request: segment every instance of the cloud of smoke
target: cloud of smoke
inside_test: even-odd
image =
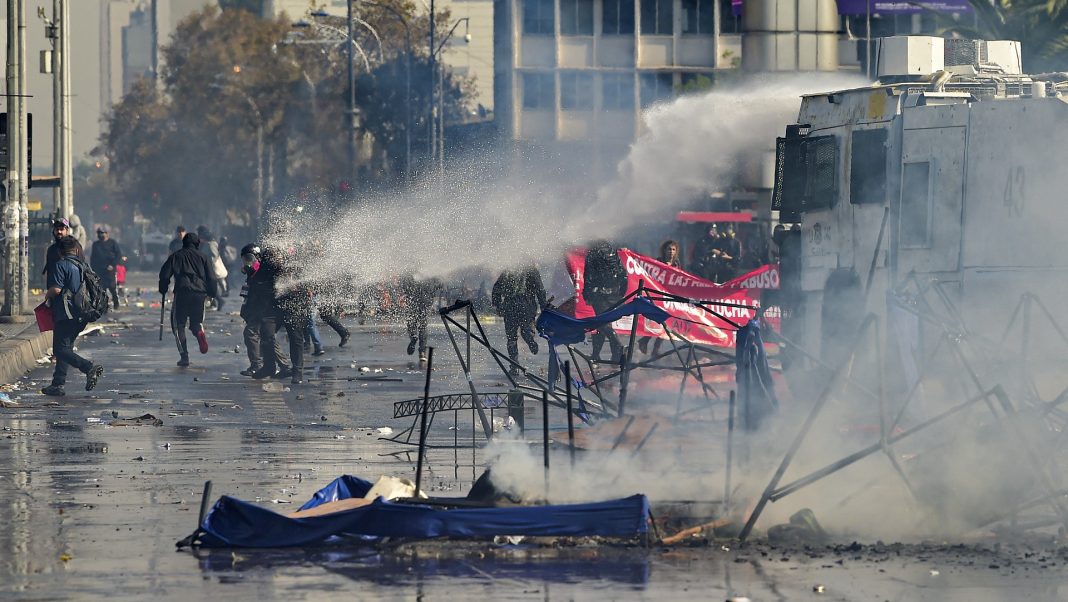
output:
[[[535,158],[519,162],[493,153],[452,162],[444,178],[424,180],[412,191],[387,193],[363,199],[326,221],[323,212],[308,207],[298,215],[287,205],[279,220],[292,224],[266,242],[285,245],[320,240],[326,252],[325,259],[305,263],[302,278],[360,285],[387,280],[407,271],[422,276],[446,277],[464,269],[478,268],[492,271],[536,260],[545,265],[558,263],[562,250],[596,237],[612,238],[652,214],[667,213],[687,203],[697,192],[721,189],[732,184],[738,159],[773,146],[775,136],[796,117],[800,94],[844,85],[851,80],[839,75],[822,76],[759,76],[741,84],[655,106],[644,114],[645,130],[620,165],[615,178],[602,187],[581,178],[567,177],[547,162]]]

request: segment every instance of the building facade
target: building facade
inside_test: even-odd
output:
[[[499,131],[508,139],[533,142],[602,140],[629,144],[641,129],[641,110],[674,97],[679,88],[713,78],[715,69],[732,66],[734,53],[720,44],[721,5],[715,0],[502,0],[496,19],[496,73],[495,102]]]

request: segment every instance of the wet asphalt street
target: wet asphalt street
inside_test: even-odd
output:
[[[392,419],[393,402],[421,396],[423,375],[404,352],[405,338],[402,325],[347,322],[355,333],[351,345],[339,350],[335,334],[323,331],[328,354],[308,360],[307,383],[282,392],[264,392],[262,383],[237,374],[248,365],[241,341],[242,322],[238,316],[211,311],[207,318],[211,351],[181,370],[169,331],[158,341],[159,309],[150,307],[121,309],[100,333],[79,339],[79,351],[107,367],[98,389],[84,393],[82,375],[72,374],[65,399],[46,398],[35,392],[50,379],[51,367],[43,364],[9,393],[19,406],[0,410],[0,600],[102,599],[323,600],[327,599],[398,600],[510,599],[521,600],[723,600],[736,595],[758,600],[1066,600],[1064,553],[1051,549],[930,546],[917,548],[862,547],[788,551],[757,544],[735,550],[733,544],[649,550],[624,546],[549,548],[447,542],[372,550],[351,549],[175,551],[175,542],[194,530],[204,480],[214,481],[214,495],[228,494],[288,512],[339,474],[413,476],[414,448],[380,440],[379,427],[402,431],[412,419]],[[429,452],[429,490],[434,495],[464,495],[483,466],[481,451],[436,449]],[[466,386],[440,324],[430,336],[438,349],[433,393],[462,392]],[[110,421],[149,413],[163,421],[162,426],[109,426]],[[452,443],[452,415],[441,413],[432,435],[437,443]],[[484,362],[474,369],[476,381],[489,385],[502,382]],[[460,413],[458,431],[470,440],[471,420]]]

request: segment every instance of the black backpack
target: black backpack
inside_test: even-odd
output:
[[[79,319],[87,323],[96,321],[103,317],[109,310],[110,304],[106,288],[102,284],[100,277],[85,263],[72,257],[65,258],[79,266],[81,274],[81,285],[77,292],[70,295],[71,307]]]

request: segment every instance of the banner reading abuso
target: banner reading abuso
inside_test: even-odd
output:
[[[665,325],[671,331],[691,342],[713,346],[734,348],[736,326],[747,324],[761,306],[761,291],[768,289],[779,289],[779,265],[765,265],[725,283],[717,284],[627,249],[619,249],[619,255],[627,274],[627,293],[635,291],[640,281],[646,289],[668,293],[688,299],[711,302],[710,309],[723,317],[717,317],[711,312],[687,302],[659,301],[654,303],[672,315]],[[575,317],[582,318],[593,316],[596,312],[583,300],[585,249],[575,249],[568,253],[565,261],[576,291]],[[661,324],[639,317],[637,336],[667,337]],[[769,307],[764,316],[766,321],[774,330],[779,330],[780,314],[777,307]],[[632,317],[627,317],[613,323],[613,327],[618,333],[630,335]],[[719,303],[739,305],[744,307],[723,306]]]

